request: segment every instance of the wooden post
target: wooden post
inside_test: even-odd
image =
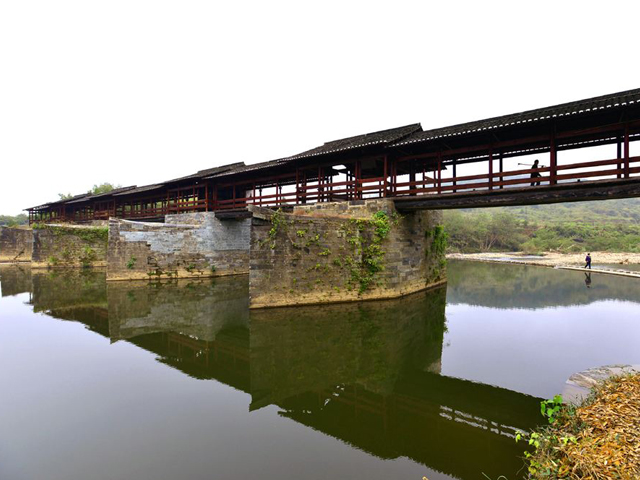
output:
[[[415,189],[415,183],[416,179],[415,170],[415,166],[411,164],[409,177],[410,183],[409,190],[411,190]],[[409,194],[411,195],[415,195],[415,192],[411,193]]]
[[[386,154],[384,157],[384,162],[383,173],[384,179],[383,188],[384,188],[382,196],[385,197],[387,196],[387,188],[388,182],[387,178],[388,174],[388,158]]]
[[[550,184],[553,185],[557,184],[557,154],[556,147],[555,136],[556,135],[552,134],[550,142]]]
[[[629,131],[628,124],[625,125],[624,149],[624,178],[630,178],[630,169],[629,160],[630,154],[629,135]]]
[[[622,155],[622,144],[621,137],[617,137],[617,154],[616,158],[618,159],[617,167],[618,171],[617,176],[618,179],[622,178],[623,173],[622,168],[623,170]]]
[[[503,155],[501,151],[499,154],[499,166],[500,176],[500,180],[501,184],[504,180],[503,171]],[[504,185],[500,185],[500,189],[504,189]]]
[[[437,193],[440,194],[442,193],[442,169],[441,171],[442,163],[442,156],[440,151],[438,154],[438,163],[437,188]]]
[[[455,158],[454,158],[452,162],[452,166],[453,184],[454,188],[457,185],[457,179],[456,181],[457,175],[457,162]],[[452,189],[455,194],[457,192],[457,188]]]
[[[208,188],[208,182],[206,182],[205,185],[205,211],[207,212],[209,211],[209,207]]]
[[[303,171],[303,180],[302,178],[303,191],[302,204],[306,204],[307,198],[307,176],[306,171]]]
[[[391,171],[390,175],[391,177],[391,181],[390,190],[392,194],[392,196],[395,196],[396,192],[396,181],[397,165],[397,161],[393,160],[390,165],[391,167]]]
[[[489,190],[493,190],[493,157],[492,150],[490,147],[488,161],[489,159]]]

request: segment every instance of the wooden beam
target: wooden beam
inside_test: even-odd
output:
[[[599,200],[640,197],[640,182],[636,179],[605,180],[557,185],[533,189],[529,187],[513,188],[502,190],[469,192],[443,195],[425,195],[417,197],[400,197],[392,198],[395,202],[396,208],[400,211],[430,210],[464,208],[481,208],[497,206],[513,206]]]

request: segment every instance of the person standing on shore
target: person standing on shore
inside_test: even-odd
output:
[[[588,253],[585,259],[586,264],[585,264],[584,268],[588,268],[591,269],[591,258],[590,253]]]

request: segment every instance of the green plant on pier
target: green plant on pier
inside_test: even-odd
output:
[[[427,283],[439,280],[442,276],[444,270],[446,266],[446,258],[447,242],[448,236],[442,225],[438,225],[431,229],[425,231],[425,236],[428,241],[425,250],[425,255],[431,259],[434,257],[438,259],[438,263],[433,267],[427,280]]]
[[[401,217],[396,214],[389,215],[383,211],[378,211],[369,219],[360,219],[350,220],[345,230],[347,242],[354,248],[354,257],[346,256],[344,260],[350,271],[350,283],[358,285],[358,293],[362,294],[371,287],[378,273],[384,270],[384,257],[385,253],[381,245],[391,231],[399,222]]]
[[[89,267],[93,261],[94,262],[97,258],[97,255],[94,249],[88,246],[84,246],[83,253],[81,257],[80,256],[80,261],[83,267]]]
[[[269,239],[270,248],[275,250],[276,242],[276,236],[280,230],[286,230],[287,226],[287,222],[281,209],[279,209],[272,214],[271,220],[272,226],[268,233]]]
[[[126,265],[127,268],[131,270],[134,268],[137,260],[137,258],[133,256],[131,256],[127,262]]]

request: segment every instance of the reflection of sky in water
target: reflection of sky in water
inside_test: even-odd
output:
[[[442,373],[494,385],[537,396],[548,397],[560,392],[565,381],[573,373],[601,365],[621,363],[640,363],[640,280],[603,274],[558,270],[541,267],[454,261],[450,263],[446,313],[448,330],[442,360]]]
[[[442,374],[454,376],[490,384],[542,397],[550,397],[562,390],[563,384],[572,373],[596,366],[618,363],[640,363],[640,304],[630,302],[610,301],[601,301],[588,305],[530,310],[501,309],[463,305],[447,306],[447,331],[442,361]]]
[[[594,268],[599,267],[601,267],[616,270],[622,270],[636,272],[640,272],[640,264],[597,264],[599,265],[594,264]]]

